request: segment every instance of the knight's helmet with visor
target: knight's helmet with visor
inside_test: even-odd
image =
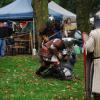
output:
[[[100,28],[100,10],[95,14],[94,19],[94,24],[95,28]]]

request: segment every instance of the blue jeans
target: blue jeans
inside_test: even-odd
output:
[[[4,56],[5,54],[6,44],[4,39],[0,39],[0,56]]]

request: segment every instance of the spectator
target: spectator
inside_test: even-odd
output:
[[[4,38],[0,38],[0,57],[4,56],[5,54],[5,45],[6,47],[5,39]],[[0,29],[2,29],[4,27],[4,23],[2,22],[0,22]],[[3,30],[1,30],[1,31],[2,31]]]
[[[11,35],[13,32],[12,28],[8,27],[7,23],[1,22],[0,23],[0,55],[1,57],[5,55],[6,43],[5,38],[8,38],[10,35],[11,37]]]
[[[73,30],[76,29],[76,26],[72,24],[71,19],[72,18],[66,18],[68,19],[64,21],[64,27],[63,25],[64,30],[63,28],[64,32],[65,37],[66,37],[70,36]]]

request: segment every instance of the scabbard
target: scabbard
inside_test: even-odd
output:
[[[94,57],[90,54],[92,53],[87,53],[86,48],[82,48],[84,49],[84,56],[83,54],[84,62],[84,79],[85,83],[84,81],[85,85],[85,88],[86,100],[91,100],[91,90],[92,82],[92,78],[91,75],[92,77],[92,73],[91,70],[92,72],[92,67],[91,66],[93,61],[92,57]],[[84,31],[82,34],[83,44],[84,47],[84,43],[86,42],[84,37],[86,33]]]

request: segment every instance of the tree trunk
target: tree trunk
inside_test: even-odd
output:
[[[44,27],[48,19],[48,0],[33,0],[33,7],[35,12],[35,16],[36,28],[36,35],[37,33],[36,37],[38,41],[37,40],[38,44],[38,49],[39,49],[41,41],[40,36],[39,38],[39,34]]]
[[[37,31],[40,32],[41,28],[44,26],[48,19],[48,1],[46,0],[33,0],[34,4],[34,8],[35,12],[36,16],[35,14],[36,18],[36,21]]]

